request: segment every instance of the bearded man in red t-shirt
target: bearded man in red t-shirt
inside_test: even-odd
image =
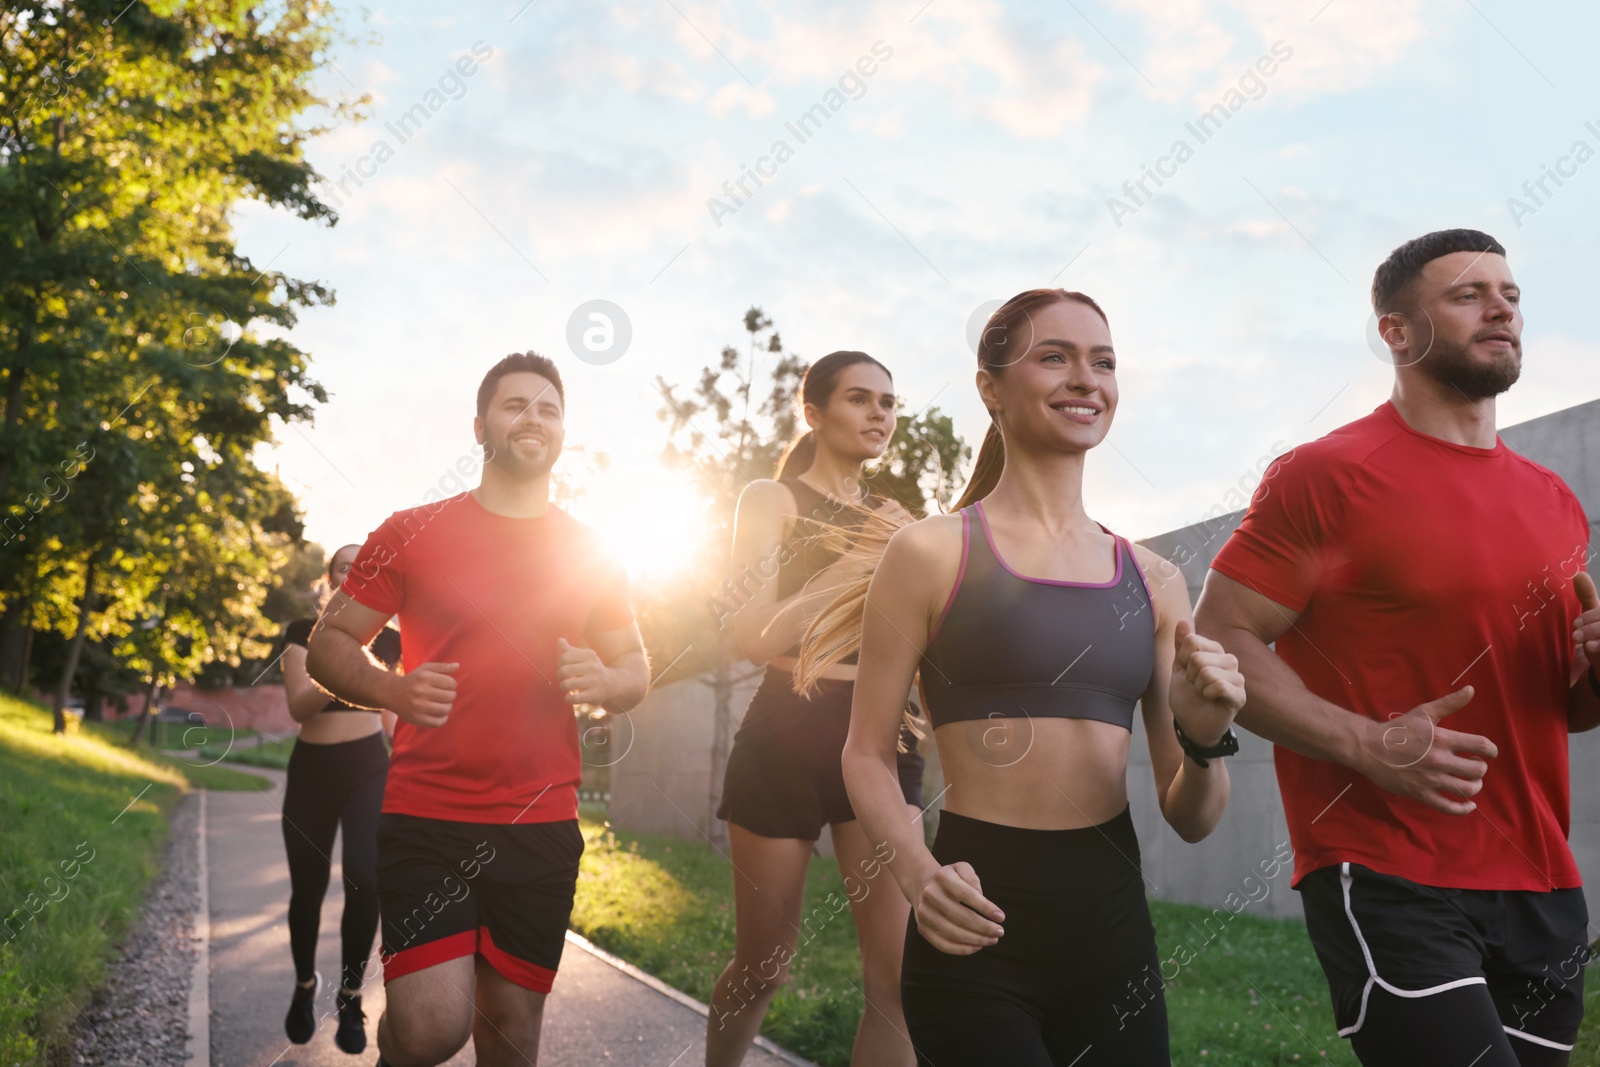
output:
[[[381,1066],[430,1067],[450,1059],[471,1037],[480,1066],[523,1067],[536,1062],[543,1006],[561,956],[583,845],[577,822],[576,792],[582,770],[574,703],[625,711],[640,702],[648,687],[648,664],[629,603],[625,573],[600,553],[590,532],[549,500],[550,471],[563,446],[564,391],[553,362],[529,352],[505,357],[489,371],[479,388],[474,432],[486,455],[479,487],[393,515],[371,534],[310,639],[307,666],[313,679],[352,705],[389,709],[399,717],[377,836],[386,1009],[377,1029]],[[363,649],[394,614],[400,621],[404,676],[382,671]]]
[[[1237,722],[1272,742],[1309,933],[1329,982],[1337,1025],[1366,1067],[1525,1067],[1566,1064],[1582,1017],[1583,972],[1590,936],[1579,872],[1569,847],[1568,734],[1600,725],[1600,603],[1587,573],[1589,523],[1577,499],[1559,477],[1514,450],[1496,435],[1495,397],[1515,383],[1521,369],[1521,297],[1499,242],[1475,230],[1431,232],[1396,249],[1377,270],[1371,298],[1396,369],[1392,397],[1371,414],[1282,456],[1268,470],[1241,525],[1215,558],[1196,612],[1196,627],[1237,655],[1250,694]]]

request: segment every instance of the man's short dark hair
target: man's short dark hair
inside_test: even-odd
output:
[[[1473,229],[1451,229],[1432,232],[1409,241],[1395,249],[1376,270],[1372,287],[1373,309],[1380,314],[1392,310],[1396,298],[1421,272],[1427,263],[1446,255],[1463,251],[1507,255],[1504,247],[1490,235]]]
[[[477,396],[477,414],[480,418],[485,417],[499,380],[507,374],[519,372],[531,372],[543,376],[552,383],[564,408],[564,390],[560,375],[553,361],[530,350],[525,353],[513,353],[504,357],[489,370],[480,385]]]

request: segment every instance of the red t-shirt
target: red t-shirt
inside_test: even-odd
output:
[[[408,672],[425,663],[458,663],[456,697],[446,724],[436,729],[397,722],[382,811],[476,823],[538,823],[576,818],[581,756],[574,711],[557,684],[560,636],[578,647],[587,634],[623,628],[633,622],[625,572],[602,556],[590,531],[554,504],[539,518],[513,518],[489,512],[469,492],[392,515],[369,536],[341,588],[357,601],[377,611],[400,615],[403,663]]]
[[[1313,693],[1345,709],[1382,721],[1471,683],[1476,695],[1441,726],[1488,737],[1497,747],[1471,815],[1449,815],[1383,789],[1348,767],[1275,747],[1276,768],[1295,856],[1294,883],[1313,870],[1347,861],[1438,888],[1544,890],[1582,884],[1568,844],[1569,804],[1567,704],[1574,647],[1570,625],[1581,610],[1571,580],[1588,556],[1589,525],[1578,500],[1559,477],[1498,441],[1489,450],[1454,444],[1414,431],[1387,401],[1367,416],[1280,457],[1267,472],[1242,523],[1211,564],[1214,570],[1297,612],[1300,618],[1276,641],[1276,651]]]

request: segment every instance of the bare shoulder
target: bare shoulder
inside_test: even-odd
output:
[[[1187,589],[1186,580],[1177,566],[1169,560],[1144,545],[1129,541],[1128,543],[1153,595],[1158,585],[1164,587],[1175,585]]]
[[[952,572],[959,564],[963,535],[963,521],[959,513],[930,516],[907,524],[894,533],[885,552],[886,560],[892,555],[896,561],[908,567],[938,569],[948,567]]]
[[[1190,607],[1187,580],[1178,567],[1169,560],[1145,546],[1130,541],[1129,545],[1143,574],[1151,596],[1162,616],[1173,617],[1189,615]]]
[[[738,510],[745,513],[769,516],[795,516],[798,512],[798,506],[791,488],[774,479],[755,479],[748,483],[741,492],[738,503]]]

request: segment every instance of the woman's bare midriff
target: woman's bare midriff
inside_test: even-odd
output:
[[[307,722],[301,724],[298,736],[300,740],[313,744],[336,744],[360,739],[382,731],[382,717],[380,713],[369,711],[337,711],[333,712],[320,712]]]
[[[997,717],[942,724],[934,734],[948,791],[943,796],[943,809],[975,819],[1028,829],[1073,829],[1099,824],[1116,817],[1127,805],[1127,770],[1131,733],[1119,726],[1094,720],[1058,718]]]
[[[854,681],[856,675],[856,665],[836,664],[822,671],[821,677],[829,679]],[[769,665],[788,671],[792,674],[798,666],[798,661],[796,657],[787,655],[773,656],[768,662]]]

